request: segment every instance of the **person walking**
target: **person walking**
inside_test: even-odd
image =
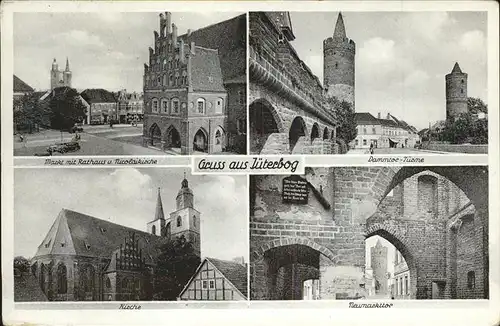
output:
[[[374,146],[372,142],[370,145],[370,154],[374,154]]]

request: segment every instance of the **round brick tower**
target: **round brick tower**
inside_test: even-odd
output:
[[[468,75],[462,72],[457,62],[455,64],[451,73],[445,76],[446,86],[446,120],[455,119],[459,114],[468,112],[467,101],[467,79]]]
[[[339,13],[334,32],[333,37],[330,37],[323,41],[324,63],[324,86],[327,90],[328,97],[336,97],[340,100],[346,101],[354,105],[355,101],[355,42],[347,38],[343,18],[341,13]]]

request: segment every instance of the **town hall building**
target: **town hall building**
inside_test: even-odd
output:
[[[31,273],[37,280],[42,291],[50,301],[112,301],[151,300],[154,292],[154,280],[156,263],[161,252],[159,248],[171,239],[183,236],[192,243],[196,255],[200,257],[200,214],[194,207],[194,195],[188,184],[188,180],[184,178],[176,198],[176,210],[168,216],[164,214],[160,190],[158,192],[155,216],[147,225],[147,232],[135,229],[67,209],[62,209],[40,245],[31,261]]]
[[[241,153],[246,152],[246,94],[246,19],[244,15],[195,31],[191,31],[179,36],[176,24],[171,22],[171,13],[160,14],[160,32],[154,31],[154,48],[149,48],[149,63],[144,65],[144,106],[143,145],[155,147],[161,150],[187,155],[199,152],[210,154],[227,151]]]

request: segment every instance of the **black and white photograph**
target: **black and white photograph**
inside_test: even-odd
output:
[[[245,209],[247,200],[247,176],[192,176],[181,168],[159,169],[19,169],[15,171],[14,280],[14,302],[75,301],[163,301],[186,300],[234,301],[247,300],[248,240],[248,214]],[[34,185],[44,185],[44,191]]]
[[[242,12],[180,12],[136,13],[132,12],[74,13],[41,13],[14,13],[14,59],[13,110],[14,156],[86,155],[157,155],[246,154],[246,14]]]
[[[257,300],[378,300],[388,302],[395,300],[489,299],[488,186],[488,166],[450,166],[406,167],[389,167],[328,167],[306,168],[305,175],[250,175],[250,300]]]
[[[250,154],[433,154],[460,153],[487,154],[488,144],[487,44],[487,12],[451,12],[444,11],[403,12],[249,12],[249,92]]]

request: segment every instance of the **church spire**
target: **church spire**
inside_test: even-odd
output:
[[[451,73],[462,73],[461,69],[458,63],[459,62],[456,62],[453,68]]]
[[[70,71],[69,64],[69,60],[67,56],[66,61],[66,66],[65,71]]]
[[[154,220],[163,219],[164,219],[164,214],[163,210],[161,197],[160,192],[160,188],[158,188],[158,191],[156,209],[155,216]]]
[[[346,37],[346,33],[343,18],[342,14],[339,12],[333,36],[335,38],[340,38],[345,39]]]
[[[181,183],[181,187],[184,188],[188,188],[188,180],[186,178],[186,172],[184,172],[184,177]]]

